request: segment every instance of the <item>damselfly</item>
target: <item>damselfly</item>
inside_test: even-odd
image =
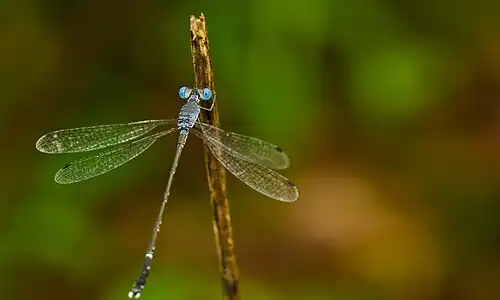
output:
[[[182,87],[179,91],[179,97],[187,102],[182,106],[178,119],[148,120],[124,124],[104,125],[58,130],[46,134],[37,141],[36,148],[41,152],[53,154],[83,152],[109,148],[101,152],[69,163],[56,173],[55,181],[64,185],[85,180],[108,172],[126,163],[150,147],[157,139],[179,130],[177,147],[163,199],[143,265],[142,271],[129,293],[129,298],[136,299],[140,297],[150,272],[157,239],[177,165],[189,133],[192,132],[201,139],[221,164],[236,177],[255,190],[271,198],[286,202],[297,201],[299,194],[297,187],[289,180],[272,169],[286,169],[289,165],[288,156],[277,145],[251,137],[224,131],[208,124],[203,123],[198,120],[201,109],[212,110],[215,101],[209,88],[193,89]],[[212,100],[211,108],[204,108],[199,102]]]

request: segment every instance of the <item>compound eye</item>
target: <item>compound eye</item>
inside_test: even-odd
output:
[[[212,95],[212,93],[210,89],[206,88],[202,89],[200,95],[201,99],[206,101],[211,99]]]
[[[181,87],[179,91],[179,97],[182,99],[188,99],[191,94],[191,89],[190,89],[186,87]]]

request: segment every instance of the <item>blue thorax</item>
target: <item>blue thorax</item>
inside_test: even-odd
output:
[[[198,118],[200,111],[198,104],[200,100],[198,93],[193,93],[182,107],[179,114],[177,125],[178,130],[182,133],[187,133],[190,129],[194,127]]]

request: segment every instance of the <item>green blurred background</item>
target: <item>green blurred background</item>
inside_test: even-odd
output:
[[[241,269],[241,298],[262,300],[491,299],[500,298],[500,1],[424,1],[343,0],[275,1],[266,0],[218,1],[4,0],[0,2],[0,164],[0,293],[3,299],[124,299],[140,270],[167,178],[175,146],[175,137],[165,138],[126,166],[92,180],[67,186],[53,182],[55,171],[80,155],[47,156],[35,150],[35,141],[43,134],[54,129],[175,117],[182,103],[177,96],[179,86],[194,84],[189,43],[189,15],[206,15],[222,126],[227,129],[281,144],[293,160],[291,169],[283,172],[298,185],[302,197],[292,205],[269,200],[230,176],[228,182],[237,257]],[[148,285],[142,299],[221,299],[222,289],[214,244],[201,141],[191,137],[180,162]]]

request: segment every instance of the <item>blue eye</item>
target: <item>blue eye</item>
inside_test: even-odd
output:
[[[181,87],[179,91],[179,96],[181,99],[185,99],[189,98],[189,97],[191,93],[191,89],[190,89],[186,87]]]
[[[210,89],[206,88],[204,88],[201,92],[200,96],[202,100],[210,100],[212,96],[212,93]]]

